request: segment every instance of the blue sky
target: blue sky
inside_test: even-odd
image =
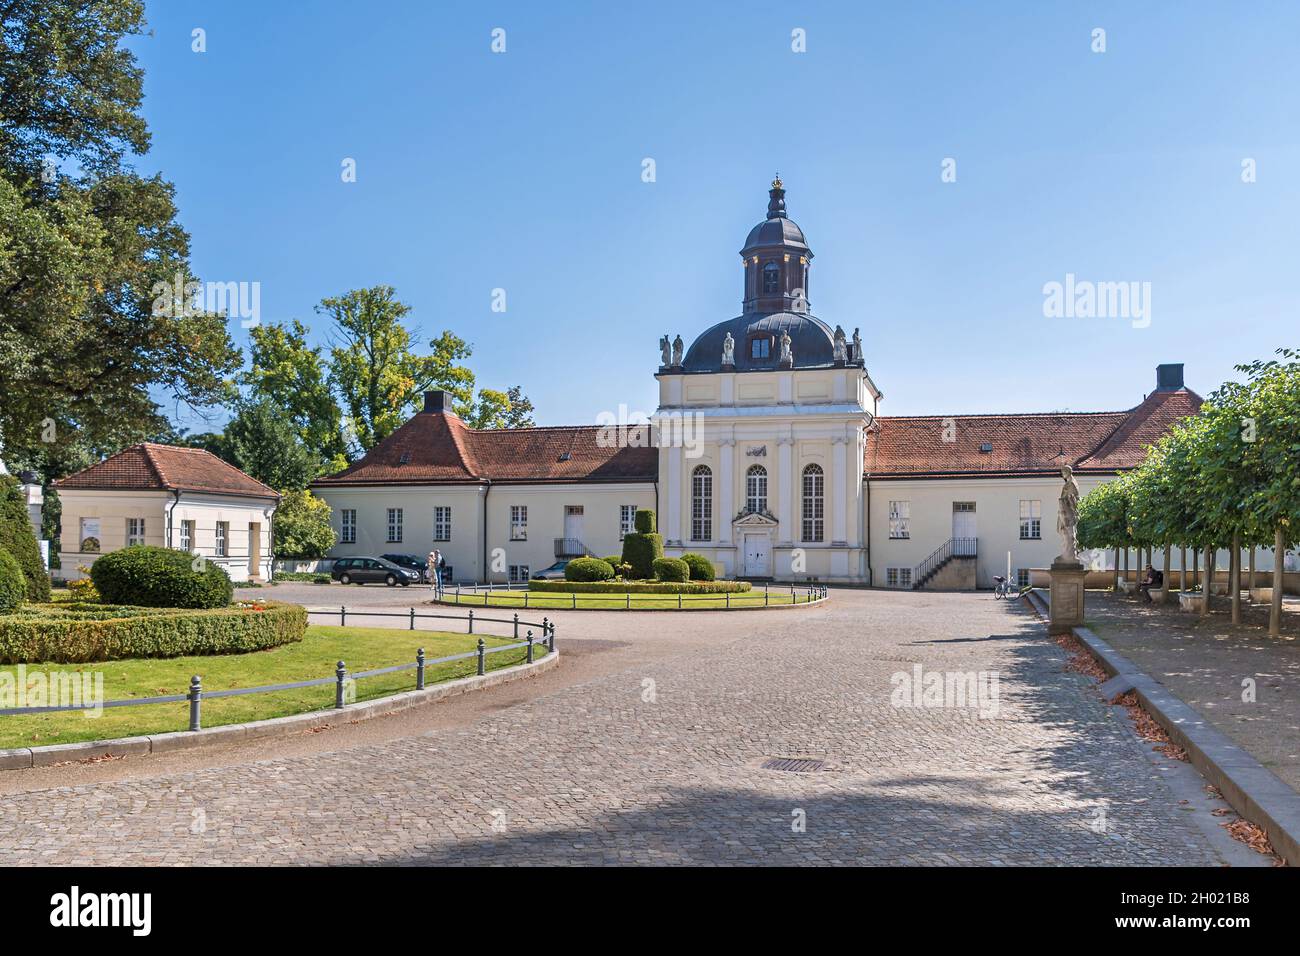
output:
[[[1298,5],[1283,3],[542,4],[397,2],[280,4],[208,0],[149,0],[152,36],[131,41],[143,67],[153,149],[138,165],[173,180],[200,279],[260,282],[262,321],[304,319],[320,341],[327,331],[311,308],[323,297],[368,284],[394,284],[423,340],[448,327],[471,342],[480,385],[523,385],[542,424],[589,424],[606,408],[655,409],[659,335],[693,336],[741,310],[740,245],[765,212],[767,184],[779,169],[790,209],[817,254],[809,291],[813,311],[832,324],[861,328],[868,371],[885,393],[882,414],[1118,409],[1136,404],[1153,386],[1158,362],[1186,362],[1188,384],[1205,394],[1231,374],[1233,365],[1300,342],[1295,257],[1300,208]],[[1149,327],[1121,318],[1045,318],[1043,285],[1072,275],[1091,281],[1151,283]],[[357,182],[341,182],[341,161],[356,159]],[[491,30],[506,30],[506,53],[491,52]],[[507,312],[491,311],[492,289],[506,289]],[[191,52],[193,28],[206,30],[207,52]],[[806,30],[807,53],[791,52],[793,29]],[[956,159],[957,182],[940,181],[944,159]],[[1255,160],[1257,182],[1241,182],[1244,159]],[[656,182],[641,181],[645,157],[656,161]],[[1093,29],[1105,29],[1106,52],[1093,53]]]

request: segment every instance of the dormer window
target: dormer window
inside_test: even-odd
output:
[[[780,281],[780,266],[774,262],[769,262],[763,267],[762,274],[762,288],[763,294],[774,294],[779,291]]]
[[[766,337],[759,337],[751,340],[750,347],[750,358],[757,360],[766,360],[770,358],[771,350],[771,339]]]

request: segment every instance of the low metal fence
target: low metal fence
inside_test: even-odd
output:
[[[514,625],[514,643],[489,648],[480,636],[475,650],[426,660],[424,649],[418,648],[415,661],[349,674],[344,660],[337,661],[333,676],[270,685],[214,691],[204,691],[201,675],[192,676],[188,693],[98,702],[0,709],[0,716],[21,715],[183,702],[189,702],[189,731],[200,731],[203,700],[276,692],[335,684],[335,709],[343,709],[349,702],[348,688],[358,680],[415,669],[415,690],[426,689],[426,668],[436,665],[475,658],[477,676],[486,674],[487,655],[525,648],[527,663],[534,663],[538,643],[543,647],[543,657],[555,650],[555,625],[545,618],[540,622],[520,621],[517,614],[510,620],[479,617],[480,622],[490,620]],[[455,615],[443,614],[417,614],[413,607],[409,613],[374,612],[351,610],[341,606],[338,611],[308,608],[308,614],[338,614],[344,626],[348,616],[397,617],[410,619],[412,631],[415,619],[465,619]],[[529,629],[523,639],[519,639],[519,626],[541,628],[542,636],[537,640]],[[468,633],[473,635],[474,615],[472,609],[468,616]]]
[[[785,598],[786,588],[773,589],[764,586],[760,603],[758,590],[687,595],[680,593],[643,591],[618,593],[545,591],[534,592],[524,589],[522,608],[563,609],[559,602],[568,597],[570,609],[578,609],[582,604],[579,597],[588,602],[601,602],[604,610],[633,609],[632,595],[636,594],[659,599],[670,605],[673,597],[677,598],[677,609],[681,610],[691,601],[723,601],[722,609],[729,610],[771,606],[774,593]],[[445,603],[491,607],[491,590],[470,591],[457,588],[445,591],[439,600]],[[792,584],[789,588],[789,601],[777,601],[779,605],[816,603],[827,598],[827,587],[822,585],[797,586]],[[621,595],[624,599],[623,608],[613,604]]]

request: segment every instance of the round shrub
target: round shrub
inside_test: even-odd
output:
[[[686,582],[689,578],[689,567],[686,561],[678,558],[656,558],[653,563],[654,574],[657,580],[669,582]]]
[[[5,550],[0,547],[0,612],[10,611],[18,607],[26,597],[27,589],[26,579],[16,559]]]
[[[580,557],[569,561],[565,568],[565,579],[569,581],[589,582],[611,580],[614,576],[614,570],[611,564],[604,559],[593,557]]]
[[[713,581],[715,577],[715,569],[713,563],[704,556],[697,553],[687,552],[682,555],[680,559],[688,565],[690,581]]]
[[[193,608],[220,608],[232,603],[233,586],[227,573],[215,564],[197,559],[188,552],[153,546],[131,546],[98,558],[91,568],[91,576],[97,591],[105,603],[150,607]]]

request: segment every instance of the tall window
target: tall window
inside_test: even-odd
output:
[[[620,505],[620,541],[625,535],[635,533],[635,515],[637,510],[635,505]]]
[[[192,552],[195,533],[195,520],[183,520],[180,524],[180,547],[182,551]]]
[[[818,464],[810,464],[803,470],[802,507],[802,540],[809,542],[819,542],[823,540],[824,528],[824,471]]]
[[[527,506],[511,505],[511,540],[522,541],[527,540]]]
[[[1019,501],[1020,511],[1020,539],[1025,540],[1041,540],[1041,500],[1023,500]]]
[[[746,472],[746,511],[751,512],[767,512],[767,471],[762,465],[753,465]]]
[[[699,465],[692,471],[692,524],[691,541],[707,541],[712,539],[712,474],[709,466]]]
[[[780,266],[774,262],[769,262],[763,267],[762,274],[762,288],[764,294],[773,294],[779,291],[780,279]]]
[[[138,545],[143,545],[145,542],[145,518],[127,518],[127,525],[126,542],[127,546]]]
[[[220,557],[224,557],[228,556],[229,523],[224,521],[216,522],[215,551],[216,556]]]
[[[356,539],[356,509],[341,509],[341,543],[355,543]]]
[[[451,541],[452,510],[450,506],[436,506],[434,510],[434,518],[433,541]]]
[[[403,509],[399,508],[389,508],[387,511],[387,542],[392,543],[397,543],[403,541]]]
[[[889,501],[889,538],[894,539],[910,539],[910,501]]]

